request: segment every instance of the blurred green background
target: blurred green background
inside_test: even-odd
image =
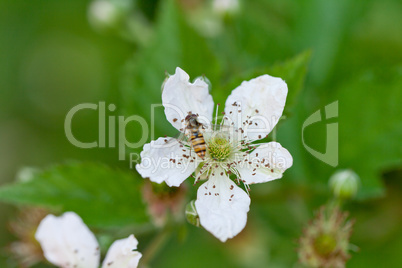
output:
[[[151,104],[160,102],[161,85],[167,72],[172,74],[178,65],[193,78],[205,74],[213,84],[211,92],[216,103],[223,103],[232,90],[244,80],[266,73],[284,78],[290,88],[285,114],[287,118],[279,123],[276,139],[293,154],[294,165],[281,180],[261,185],[253,185],[251,194],[252,204],[246,229],[236,238],[223,244],[204,230],[185,224],[175,229],[174,234],[151,262],[152,267],[297,267],[296,241],[314,210],[332,197],[326,182],[337,169],[350,168],[361,177],[361,187],[356,199],[346,203],[344,207],[356,221],[351,241],[361,249],[353,254],[346,267],[400,267],[402,260],[402,147],[400,142],[402,135],[402,2],[397,0],[374,0],[360,1],[336,0],[277,1],[271,0],[239,1],[238,9],[221,12],[214,11],[210,1],[193,0],[169,1],[140,1],[110,0],[116,13],[96,14],[90,0],[34,0],[30,1],[0,0],[0,186],[13,182],[22,166],[46,168],[52,164],[72,161],[95,162],[121,168],[139,184],[143,182],[135,170],[129,170],[129,161],[119,161],[117,148],[79,149],[69,143],[64,134],[64,119],[70,109],[79,103],[114,103],[118,110],[107,114],[111,116],[136,114],[150,120]],[[339,103],[339,117],[330,121],[339,123],[339,164],[336,168],[325,164],[308,153],[302,143],[302,124],[310,115],[334,101]],[[65,193],[48,201],[35,196],[36,188],[20,190],[1,198],[5,203],[0,203],[0,248],[17,239],[9,230],[8,221],[17,215],[17,207],[6,203],[50,205],[66,210],[80,207],[80,197],[71,185],[64,186]],[[113,215],[113,207],[125,202],[123,197],[102,215],[93,211],[103,206],[94,194],[86,214],[78,213],[92,228],[118,229],[131,224],[137,226],[136,216],[130,216],[130,207],[121,208],[119,216]],[[98,112],[89,110],[80,112],[73,122],[74,135],[80,140],[88,142],[96,140],[98,133]],[[321,121],[305,129],[305,142],[317,151],[325,152],[327,122]],[[156,110],[155,136],[175,135],[175,131],[165,119],[162,107]],[[77,182],[105,177],[105,185],[113,184],[104,173],[96,175],[84,168],[75,172]],[[1,250],[0,267],[18,267],[6,250]],[[141,130],[134,125],[127,129],[127,140],[137,141]],[[152,234],[137,235],[140,251],[145,248]],[[58,187],[49,183],[49,192]],[[108,217],[109,221],[98,222],[101,217]],[[192,189],[190,198],[194,199],[196,189]],[[136,189],[126,194],[140,194]]]

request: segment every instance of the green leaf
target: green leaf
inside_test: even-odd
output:
[[[400,66],[395,68],[389,68],[385,70],[368,70],[359,76],[341,85],[337,95],[339,99],[340,160],[340,164],[345,167],[354,169],[361,179],[362,185],[361,197],[368,197],[378,195],[383,188],[381,181],[381,173],[389,169],[392,169],[402,165],[402,151],[400,145],[400,141],[402,134],[402,124],[400,118],[402,111],[400,103],[402,99],[402,69]]]
[[[285,111],[287,111],[295,104],[296,100],[303,88],[305,79],[307,72],[308,66],[310,62],[311,56],[311,51],[310,50],[303,52],[292,58],[282,63],[276,64],[269,68],[266,72],[272,76],[280,77],[286,81],[289,90],[286,103]]]
[[[275,77],[279,77],[286,81],[289,90],[286,103],[285,112],[286,114],[291,107],[295,104],[297,97],[300,93],[303,87],[307,71],[311,56],[311,51],[306,51],[299,54],[292,58],[280,63],[275,64],[269,67],[261,68],[249,71],[235,77],[224,87],[228,89],[233,89],[240,85],[242,81],[249,80],[264,74],[268,74]]]
[[[245,70],[268,66],[272,64],[277,60],[281,60],[294,54],[294,36],[290,27],[289,17],[293,14],[286,1],[276,1],[272,5],[272,1],[260,0],[254,1],[248,1],[246,5],[242,5],[238,13],[226,17],[223,24],[221,33],[214,37],[214,46],[224,70],[224,75],[223,79],[230,79],[233,75]]]
[[[180,67],[188,73],[192,79],[205,74],[211,80],[217,80],[216,76],[218,66],[215,58],[205,40],[193,29],[186,23],[180,10],[176,5],[175,1],[170,0],[168,1],[161,1],[159,8],[155,30],[154,38],[149,46],[143,48],[130,60],[126,66],[121,91],[123,112],[127,115],[137,114],[145,118],[147,122],[151,122],[151,104],[161,104],[161,87],[164,80],[166,72],[173,74],[176,67]],[[172,135],[173,128],[167,121],[163,112],[163,107],[155,108],[154,123],[156,127],[155,131],[158,136],[168,134]],[[138,140],[138,129],[129,128],[127,132],[130,137],[134,140]]]
[[[129,172],[120,171],[101,164],[87,163],[73,163],[75,164],[59,165],[51,167],[42,171],[34,172],[29,180],[8,185],[0,188],[0,201],[16,204],[20,204],[44,206],[52,208],[60,208],[64,211],[74,211],[82,217],[87,224],[102,227],[128,225],[126,224],[140,224],[147,222],[148,218],[146,212],[142,199],[140,189],[142,181]]]
[[[396,169],[402,165],[400,138],[402,134],[402,124],[400,118],[402,111],[400,103],[402,96],[402,76],[401,67],[383,69],[381,67],[376,70],[370,69],[357,73],[352,77],[327,90],[327,97],[321,99],[318,107],[311,95],[302,103],[311,103],[312,107],[307,108],[299,105],[294,117],[285,121],[278,133],[281,144],[287,148],[295,159],[294,166],[286,173],[292,175],[292,182],[297,183],[305,183],[317,189],[328,189],[328,180],[335,171],[341,169],[351,169],[357,173],[361,180],[361,186],[358,192],[358,199],[374,198],[381,196],[384,192],[382,180],[382,173]],[[303,130],[306,145],[322,153],[326,153],[327,133],[327,126],[332,123],[338,123],[339,132],[328,136],[333,141],[338,140],[338,152],[339,166],[333,167],[328,165],[311,155],[300,141],[302,140],[301,134]],[[339,116],[332,118],[326,118],[325,106],[338,100],[339,110]],[[323,120],[303,129],[304,121],[317,110],[321,111]],[[317,93],[313,91],[309,94]]]

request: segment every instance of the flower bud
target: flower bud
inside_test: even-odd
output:
[[[199,216],[196,209],[195,204],[195,200],[192,200],[191,202],[187,204],[185,211],[187,221],[191,224],[197,227],[200,227],[200,223]]]
[[[357,193],[359,185],[359,178],[357,174],[351,170],[341,170],[332,175],[329,181],[329,185],[334,195],[339,198],[344,199],[349,199],[355,197]]]
[[[240,7],[239,6],[239,1],[237,0],[214,0],[212,4],[212,6],[213,10],[219,14],[223,15],[228,14],[234,14],[238,12]]]
[[[90,5],[88,11],[88,19],[91,25],[97,30],[102,32],[104,31],[108,31],[115,28],[118,24],[119,25],[123,16],[123,10],[114,3],[110,1],[106,0],[94,0]]]
[[[179,187],[168,187],[165,182],[160,184],[146,181],[142,190],[144,200],[148,207],[148,211],[154,222],[155,226],[163,226],[167,219],[169,213],[175,218],[182,217],[182,213],[184,205],[185,198],[187,189],[184,183]]]
[[[22,167],[18,172],[16,176],[16,180],[19,182],[28,182],[34,179],[38,172],[39,174],[39,169],[32,167]]]

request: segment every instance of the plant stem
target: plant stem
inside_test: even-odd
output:
[[[139,267],[142,268],[147,268],[149,267],[149,263],[162,247],[165,243],[169,237],[171,233],[171,228],[167,225],[158,233],[150,243],[144,252],[142,259],[141,258]]]

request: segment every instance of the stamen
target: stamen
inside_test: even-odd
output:
[[[194,185],[199,182],[199,181],[201,177],[205,172],[209,173],[209,171],[210,171],[212,167],[211,166],[207,161],[202,167],[199,172],[200,173],[196,174],[196,179],[194,183]]]
[[[220,104],[219,102],[217,105],[215,117],[214,131],[216,131],[216,127],[218,118],[218,112]]]

